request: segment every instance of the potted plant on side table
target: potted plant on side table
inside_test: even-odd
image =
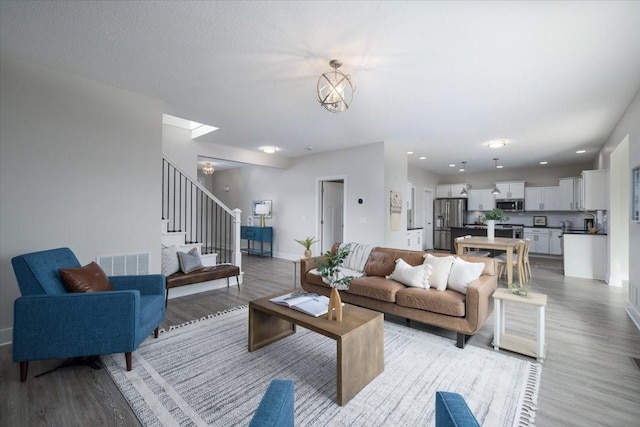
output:
[[[335,254],[328,251],[324,254],[322,258],[317,258],[313,260],[319,265],[318,271],[324,282],[331,286],[331,290],[328,314],[328,319],[332,321],[333,308],[336,312],[336,321],[342,321],[342,305],[340,296],[338,290],[344,290],[348,289],[350,284],[354,277],[341,274],[341,266],[348,255],[350,251],[350,244],[338,247]]]
[[[307,258],[311,257],[312,253],[311,250],[311,246],[319,241],[314,238],[316,237],[314,237],[309,236],[302,240],[294,239],[297,243],[301,244],[305,249],[304,255],[306,259]]]
[[[503,210],[496,208],[494,208],[481,218],[482,221],[487,224],[487,238],[492,241],[495,237],[495,223],[498,222],[508,221],[509,217],[504,214]]]

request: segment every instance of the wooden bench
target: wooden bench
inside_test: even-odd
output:
[[[230,264],[218,264],[218,265],[206,267],[191,272],[186,274],[181,271],[172,274],[166,277],[166,298],[165,305],[167,305],[169,289],[171,288],[198,283],[225,278],[227,279],[227,286],[230,286],[229,278],[235,276],[238,288],[239,289],[239,283],[240,267]]]

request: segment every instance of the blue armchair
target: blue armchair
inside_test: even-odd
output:
[[[272,380],[261,400],[258,407],[251,420],[249,427],[294,427],[295,423],[295,409],[294,382],[291,380]]]
[[[58,270],[62,268],[76,268],[82,266],[69,248],[59,248],[17,256],[11,260],[22,296],[14,301],[13,360],[20,363],[20,377],[22,382],[27,381],[28,361],[58,358],[68,358],[125,352],[126,366],[129,372],[132,366],[131,353],[153,332],[157,338],[159,324],[163,321],[165,314],[164,294],[165,290],[165,279],[163,275],[130,276],[113,276],[108,278],[115,291],[76,293],[67,292]]]

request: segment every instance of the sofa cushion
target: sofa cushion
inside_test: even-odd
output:
[[[401,257],[408,265],[415,266],[423,263],[424,252],[418,251],[411,251],[377,247],[372,250],[365,268],[365,272],[367,276],[376,276],[385,277],[391,274],[395,267],[395,261]]]
[[[194,247],[187,253],[180,251],[177,254],[178,259],[179,261],[180,269],[183,273],[187,274],[198,269],[202,268],[203,266],[198,249]]]
[[[468,262],[460,258],[456,258],[453,263],[449,277],[447,288],[466,294],[469,284],[479,278],[484,268],[484,263],[476,263]]]
[[[324,282],[322,278],[319,274],[316,268],[308,271],[305,275],[305,281],[310,284],[311,284],[328,288],[331,288],[328,284]]]
[[[464,317],[466,306],[466,296],[460,293],[452,290],[439,291],[435,289],[404,288],[396,293],[396,303],[400,306],[419,309],[441,314],[458,317]]]
[[[435,288],[440,291],[444,291],[446,289],[452,265],[454,261],[455,257],[451,256],[441,257],[436,257],[431,254],[426,254],[424,263],[432,266],[432,270],[429,279],[429,283],[430,287]]]
[[[412,266],[408,264],[401,258],[396,260],[396,265],[394,271],[387,278],[401,283],[407,286],[413,287],[424,288],[428,285],[428,280],[427,273],[430,274],[431,266],[425,265]]]
[[[161,271],[163,275],[168,276],[179,271],[180,271],[180,266],[177,253],[178,249],[176,245],[166,246],[163,245],[161,255]]]
[[[66,288],[69,292],[93,292],[112,291],[113,288],[106,275],[97,263],[93,262],[83,267],[75,268],[59,269],[60,275]]]
[[[401,290],[405,289],[407,287],[393,280],[389,280],[383,277],[371,276],[367,276],[354,279],[346,292],[356,295],[367,297],[386,302],[396,302],[396,293]]]

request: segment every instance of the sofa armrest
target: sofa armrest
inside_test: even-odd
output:
[[[492,311],[493,307],[491,297],[497,288],[497,276],[493,275],[482,275],[468,286],[466,297],[466,319],[472,329],[471,333],[475,333],[482,326],[489,315]]]
[[[294,398],[294,382],[290,380],[272,380],[263,397],[250,423],[250,427],[269,427],[273,426],[282,427],[294,427],[294,415],[295,411]]]
[[[135,341],[135,332],[141,316],[139,291],[120,291],[77,293],[22,296],[14,301],[14,316],[13,339],[14,361],[23,361],[76,356],[83,354],[88,355],[132,351]]]
[[[143,275],[135,276],[137,275],[121,276],[110,276],[109,279],[114,289],[119,291],[130,290],[138,290],[141,295],[164,295],[165,289],[165,276],[160,274],[155,274],[151,275]]]

